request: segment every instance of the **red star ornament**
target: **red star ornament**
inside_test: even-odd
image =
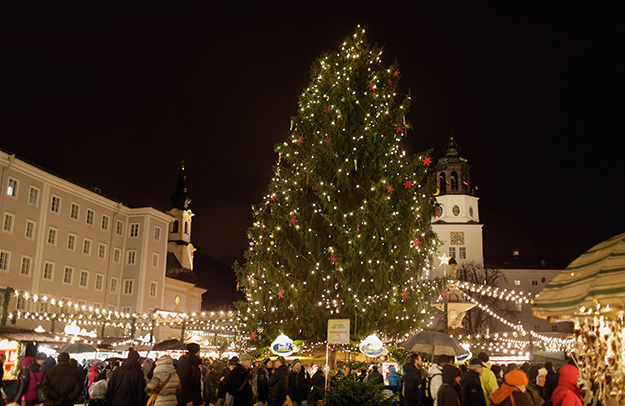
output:
[[[430,166],[430,165],[432,162],[431,158],[429,157],[427,157],[422,160],[424,164],[425,165]]]
[[[411,245],[414,247],[418,247],[421,243],[419,239],[418,238],[414,238],[411,242]]]
[[[298,144],[300,144],[300,146],[303,142],[305,138],[304,136],[300,135],[297,140]]]
[[[377,87],[375,83],[374,84],[372,80],[369,84],[369,89],[373,91],[375,91]]]
[[[325,142],[329,145],[331,145],[331,138],[327,137],[325,138]]]
[[[410,189],[412,185],[413,184],[411,180],[405,180],[407,181],[403,184],[405,187],[405,189]]]
[[[404,126],[400,124],[400,126],[399,124],[396,128],[397,132],[401,132],[403,131],[405,127]]]
[[[389,193],[393,193],[394,189],[392,184],[391,184],[387,186],[387,190]]]
[[[289,223],[290,225],[294,225],[296,224],[298,220],[297,220],[296,216],[291,216],[289,219]]]
[[[403,298],[405,299],[410,295],[410,291],[409,293],[408,288],[404,288],[403,292],[402,293]]]
[[[395,78],[399,76],[400,75],[400,71],[398,69],[394,72],[393,73],[393,77],[395,77]]]
[[[274,202],[275,202],[276,198],[276,196],[274,195],[271,196],[271,201]]]
[[[328,258],[332,264],[333,266],[337,261],[337,257],[333,254],[331,254],[329,258]]]
[[[282,289],[280,289],[278,293],[279,298],[282,299],[284,294],[284,290]]]
[[[325,113],[327,113],[331,111],[332,110],[334,109],[330,106],[324,110],[322,111]]]
[[[256,332],[252,332],[250,335],[250,338],[252,341],[256,340],[257,336]]]

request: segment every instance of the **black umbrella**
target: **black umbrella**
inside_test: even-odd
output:
[[[153,346],[152,350],[158,351],[177,350],[181,350],[185,348],[185,345],[178,340],[176,339],[170,339],[161,342]]]
[[[65,346],[59,350],[59,353],[65,352],[69,354],[87,353],[92,352],[96,352],[97,350],[96,348],[90,345],[82,343],[74,343]]]
[[[468,352],[468,351],[459,346],[457,342],[448,335],[446,334],[434,331],[423,331],[401,343],[400,347],[404,348],[410,351],[419,352],[435,355],[439,355],[443,354],[453,356],[464,354]]]

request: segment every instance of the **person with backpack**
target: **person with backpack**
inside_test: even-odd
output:
[[[422,360],[420,354],[412,353],[408,362],[404,366],[404,388],[403,392],[404,396],[404,406],[421,406],[422,394],[422,387],[423,381],[421,369]]]
[[[429,389],[425,395],[426,395],[423,400],[424,406],[437,406],[437,397],[438,391],[443,383],[442,378],[442,370],[445,365],[451,364],[453,357],[448,355],[442,354],[437,357],[437,362],[431,366],[428,372],[429,376]],[[430,403],[429,398],[433,399]]]
[[[442,369],[442,383],[437,394],[437,402],[438,406],[461,406],[458,394],[458,389],[462,374],[460,369],[450,364],[446,364]]]
[[[33,406],[37,404],[38,396],[38,391],[43,379],[43,373],[40,369],[40,366],[47,357],[43,352],[36,355],[36,360],[32,357],[25,357],[22,361],[22,366],[25,368],[22,373],[19,388],[15,398],[15,403],[25,406]]]
[[[460,386],[461,384],[461,402],[462,406],[486,406],[486,401],[480,379],[483,369],[482,362],[476,358],[470,361],[467,372],[462,376]]]

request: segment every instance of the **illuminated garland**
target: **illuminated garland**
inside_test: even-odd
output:
[[[449,280],[450,285],[469,290],[472,292],[502,300],[515,302],[520,301],[524,303],[529,304],[533,302],[537,295],[521,291],[510,290],[493,286],[476,284],[470,282],[457,280]]]

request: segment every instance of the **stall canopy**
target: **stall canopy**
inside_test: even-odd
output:
[[[602,306],[608,305],[615,310],[625,309],[625,232],[595,246],[576,259],[563,271],[559,274],[545,287],[534,301],[533,308],[533,314],[537,317],[548,319],[553,321],[579,314],[581,308],[588,309],[598,303]]]
[[[10,326],[0,327],[0,338],[16,341],[25,342],[31,341],[43,344],[59,344],[57,345],[65,344],[62,340],[62,335],[43,332],[44,333],[38,333],[31,329],[27,329]]]

